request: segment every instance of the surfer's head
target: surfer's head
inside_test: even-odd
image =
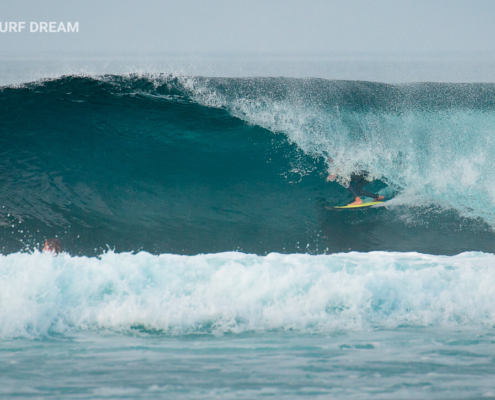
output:
[[[43,251],[52,253],[56,255],[63,251],[62,250],[62,246],[60,240],[56,239],[47,239],[44,246]]]

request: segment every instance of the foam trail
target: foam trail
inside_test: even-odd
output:
[[[495,255],[482,253],[464,253],[453,257],[427,255],[416,253],[388,253],[384,252],[354,253],[316,256],[271,254],[260,256],[238,253],[225,253],[191,256],[118,253],[109,252],[98,258],[72,257],[65,253],[56,258],[36,252],[32,254],[20,253],[0,257],[0,338],[39,337],[54,334],[68,334],[73,331],[106,329],[124,332],[134,328],[177,334],[204,332],[217,333],[290,329],[303,332],[332,332],[338,330],[361,330],[407,326],[456,328],[460,326],[492,326],[495,322]]]

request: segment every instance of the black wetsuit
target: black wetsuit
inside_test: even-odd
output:
[[[364,190],[364,187],[370,182],[367,180],[368,176],[368,172],[364,171],[357,171],[351,174],[351,177],[349,185],[347,188],[353,195],[355,197],[359,197],[364,196],[372,198],[376,200],[380,196],[378,195]]]

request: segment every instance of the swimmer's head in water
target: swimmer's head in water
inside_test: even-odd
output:
[[[56,239],[47,239],[44,246],[43,251],[51,252],[55,255],[59,254],[62,250],[62,246],[60,240]]]

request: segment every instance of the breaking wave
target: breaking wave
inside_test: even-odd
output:
[[[352,250],[416,251],[435,254],[454,254],[469,250],[494,251],[495,197],[494,167],[495,85],[426,83],[393,85],[368,82],[281,78],[211,78],[165,75],[128,75],[124,76],[71,76],[0,88],[0,207],[2,251],[7,254],[38,246],[46,237],[58,236],[72,255],[95,255],[110,247],[118,252],[145,250],[154,253],[198,254],[237,250],[256,254],[306,252],[318,254]],[[329,213],[324,205],[344,204],[352,198],[343,186],[356,169],[366,169],[375,180],[372,187],[396,195],[384,208],[348,213]],[[327,172],[338,172],[341,182],[325,183]]]

